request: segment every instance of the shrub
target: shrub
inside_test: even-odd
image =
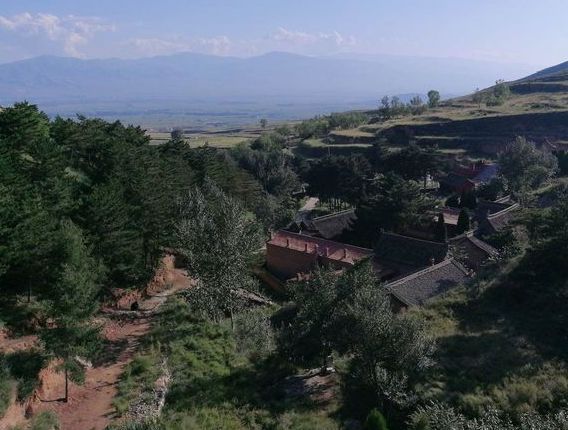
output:
[[[33,351],[24,351],[12,353],[6,357],[6,364],[12,377],[18,381],[18,393],[17,397],[19,401],[25,400],[29,396],[31,395],[38,384],[38,374],[45,364],[45,356],[39,352],[31,350]]]
[[[156,363],[154,357],[147,355],[145,356],[139,355],[135,357],[130,366],[130,371],[133,376],[138,376],[146,373],[151,370]]]
[[[290,412],[282,415],[279,419],[277,430],[337,430],[339,427],[336,422],[329,418],[322,416],[307,414],[303,414],[295,412]]]
[[[252,357],[257,357],[264,356],[275,348],[275,342],[274,333],[268,316],[264,313],[262,309],[254,309],[242,313],[237,316],[236,321],[235,337],[238,350]]]
[[[368,415],[363,428],[365,430],[388,430],[387,422],[383,415],[377,409],[373,409]]]
[[[8,378],[8,374],[0,369],[0,417],[2,417],[5,412],[10,404],[11,398],[12,389],[13,385]]]
[[[59,430],[60,428],[59,422],[57,417],[54,412],[49,411],[45,411],[38,414],[33,418],[30,428],[30,430]]]
[[[139,422],[135,422],[127,421],[115,426],[110,426],[105,430],[165,430],[165,426],[159,421],[149,420],[150,421]]]

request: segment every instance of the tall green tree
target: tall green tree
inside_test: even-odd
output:
[[[499,156],[500,175],[505,179],[510,191],[518,193],[524,190],[535,188],[539,186],[555,174],[558,168],[558,163],[556,158],[553,154],[539,150],[533,142],[529,142],[525,137],[517,137],[514,142],[510,143]]]
[[[397,232],[401,232],[408,228],[421,222],[426,215],[425,214],[434,207],[434,202],[421,192],[419,184],[413,181],[406,181],[399,176],[392,174],[388,174],[379,177],[370,184],[367,194],[357,207],[356,212],[357,218],[353,225],[354,240],[362,246],[373,246],[380,234],[381,229]]]
[[[226,194],[211,182],[205,184],[204,190],[195,188],[186,194],[180,202],[178,222],[176,226],[177,248],[186,260],[189,273],[198,280],[198,286],[190,291],[188,298],[191,304],[208,316],[216,320],[227,314],[234,323],[233,315],[242,308],[243,302],[242,292],[254,289],[256,285],[249,269],[249,263],[254,253],[259,249],[262,240],[254,217],[247,213],[239,202]]]
[[[413,116],[414,115],[420,115],[425,112],[426,108],[422,99],[419,95],[415,95],[410,101],[410,110]]]
[[[297,360],[312,361],[322,366],[326,365],[326,357],[337,347],[338,337],[341,331],[340,315],[345,301],[350,293],[349,286],[339,278],[333,270],[322,268],[315,271],[309,279],[295,283],[292,288],[292,299],[297,305],[297,311],[291,324],[283,330],[281,338],[281,349],[288,355],[293,357]]]
[[[435,348],[433,340],[429,337],[422,321],[408,316],[393,314],[391,306],[391,301],[385,290],[376,287],[375,283],[368,281],[361,287],[354,290],[352,300],[345,312],[351,317],[347,323],[350,335],[348,338],[349,348],[353,356],[352,369],[358,369],[356,375],[361,381],[361,385],[367,385],[375,397],[375,405],[389,417],[398,408],[406,406],[411,401],[410,391],[414,379],[426,369],[433,364],[432,357]],[[372,267],[368,266],[362,269],[372,273]]]
[[[388,120],[392,117],[391,104],[389,96],[383,96],[380,102],[379,109],[378,109],[380,117],[384,120]]]
[[[441,169],[442,165],[440,159],[440,155],[434,148],[423,148],[413,143],[403,149],[388,156],[385,165],[387,170],[396,174],[407,180],[423,181],[425,188],[428,175],[432,175]]]
[[[471,219],[468,210],[464,208],[460,212],[458,217],[456,234],[462,234],[471,230]]]
[[[374,396],[373,405],[383,411],[390,411],[394,406],[403,404],[407,398],[412,379],[430,365],[434,346],[420,321],[393,313],[390,297],[385,289],[380,286],[369,261],[363,261],[340,275],[329,269],[316,271],[309,279],[300,282],[294,287],[293,300],[296,306],[295,315],[283,331],[280,348],[284,347],[283,353],[298,360],[314,358],[321,360],[333,351],[349,355],[353,359],[351,368],[356,370],[352,376],[359,379],[360,384],[370,389]]]
[[[46,350],[56,357],[62,360],[61,368],[65,375],[65,391],[63,400],[67,403],[69,395],[68,384],[69,378],[78,382],[82,381],[82,369],[76,359],[78,357],[89,357],[94,353],[98,344],[98,328],[93,325],[92,318],[98,307],[97,297],[100,287],[100,282],[103,269],[102,265],[93,257],[80,229],[69,220],[62,224],[61,230],[62,264],[59,277],[50,290],[49,298],[45,301],[47,314],[53,323],[52,327],[44,329],[41,334],[41,339]]]
[[[448,238],[448,234],[447,227],[445,221],[444,215],[445,214],[441,213],[438,216],[438,220],[437,220],[435,228],[435,232],[436,240],[443,243],[447,242]]]
[[[3,108],[0,112],[0,139],[4,139],[4,145],[8,145],[12,148],[24,152],[30,150],[36,143],[49,139],[49,120],[46,114],[40,112],[37,106],[24,101],[23,103],[17,103],[10,107]]]
[[[372,170],[371,166],[367,159],[359,155],[353,155],[348,157],[344,156],[333,156],[325,157],[311,164],[311,165],[305,176],[305,178],[309,185],[309,192],[313,195],[318,197],[323,201],[330,203],[331,206],[337,209],[341,209],[341,203],[357,204],[364,195],[366,191],[366,187]]]
[[[427,95],[428,97],[428,105],[430,108],[434,108],[439,106],[440,100],[441,99],[439,91],[435,90],[430,90]]]
[[[0,184],[2,184],[2,198],[0,198],[0,249],[0,284],[2,289],[15,292],[27,289],[29,300],[33,290],[41,290],[48,284],[52,274],[50,264],[55,244],[55,233],[58,218],[67,214],[70,208],[68,189],[68,180],[64,176],[64,164],[62,164],[62,154],[50,139],[48,118],[33,105],[21,103],[0,111]]]

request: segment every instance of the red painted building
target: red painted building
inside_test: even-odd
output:
[[[322,239],[285,231],[277,231],[266,244],[267,251],[266,256],[268,270],[282,279],[291,279],[300,274],[309,273],[319,266],[329,266],[339,269],[351,267],[360,260],[373,256],[373,250],[349,245]]]

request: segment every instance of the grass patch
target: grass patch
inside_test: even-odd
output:
[[[549,337],[550,325],[544,309],[531,315],[524,306],[518,303],[509,289],[498,282],[483,288],[479,295],[471,296],[471,290],[461,289],[430,305],[413,311],[428,322],[432,334],[437,339],[438,349],[436,356],[437,365],[426,375],[418,390],[422,401],[436,400],[449,402],[471,416],[477,416],[487,407],[497,408],[514,417],[526,412],[550,413],[568,405],[568,369],[562,355],[563,345],[543,345],[536,340]]]
[[[225,134],[212,132],[213,133],[193,134],[186,134],[184,137],[184,141],[193,148],[201,147],[206,145],[219,148],[229,148],[250,140],[258,136],[258,133],[229,133]],[[170,133],[160,132],[153,132],[149,134],[151,144],[156,145],[164,144],[171,139]]]
[[[118,415],[121,416],[125,414],[134,401],[140,398],[141,395],[147,394],[151,394],[155,381],[160,377],[160,361],[161,357],[158,351],[153,350],[145,354],[138,355],[129,363],[121,377],[117,387],[117,394],[113,400],[113,405]]]
[[[326,408],[318,407],[305,399],[290,399],[285,396],[281,384],[285,377],[296,373],[297,369],[273,354],[256,355],[237,347],[233,332],[227,326],[206,322],[192,314],[184,302],[173,300],[166,304],[158,317],[146,347],[150,350],[158,351],[168,358],[168,365],[172,374],[171,383],[159,428],[176,429],[239,429],[244,428],[267,429],[336,429],[337,425],[331,416],[336,405]],[[152,374],[155,360],[143,361],[129,367],[129,372],[123,379],[119,391],[126,393],[140,392],[148,381],[153,381],[156,375]],[[127,400],[131,398],[126,395],[119,398]]]
[[[373,146],[372,144],[363,143],[341,144],[330,144],[326,143],[324,139],[305,139],[302,143],[309,147],[316,148],[328,148],[332,151],[338,148],[369,148]]]
[[[373,133],[363,130],[360,128],[354,128],[356,129],[340,130],[335,130],[329,134],[333,135],[345,137],[349,137],[356,138],[361,137],[374,138],[375,136]]]

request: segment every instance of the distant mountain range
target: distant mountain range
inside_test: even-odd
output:
[[[350,55],[327,57],[310,57],[284,53],[272,53],[250,58],[222,57],[188,53],[130,60],[124,59],[83,59],[46,56],[0,65],[0,104],[8,104],[25,99],[39,104],[50,113],[69,114],[86,111],[93,114],[126,115],[130,113],[164,109],[215,112],[257,111],[267,114],[281,110],[293,111],[293,107],[311,106],[310,111],[375,106],[382,95],[423,93],[433,88],[448,96],[468,93],[477,87],[483,88],[490,85],[497,79],[513,80],[532,72],[531,66],[467,60],[388,56],[364,56]]]

